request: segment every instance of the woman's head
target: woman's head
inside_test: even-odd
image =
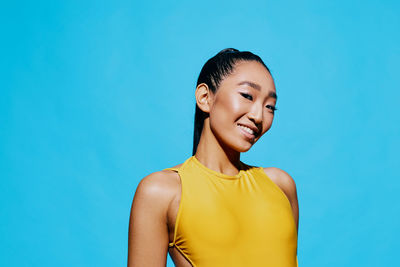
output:
[[[204,122],[207,121],[209,128],[217,138],[225,144],[238,151],[247,151],[271,126],[275,108],[276,100],[276,96],[274,83],[268,68],[264,63],[259,56],[247,51],[240,51],[232,48],[228,48],[221,51],[206,62],[201,71],[197,81],[196,95],[195,127],[194,131],[193,156],[196,152],[204,126]],[[249,131],[246,127],[247,126],[255,132]]]

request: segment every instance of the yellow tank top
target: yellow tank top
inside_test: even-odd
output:
[[[211,170],[201,163],[195,156],[191,156],[178,168],[168,168],[164,169],[178,171],[181,181],[181,198],[177,215],[173,242],[169,243],[170,248],[175,246],[181,253],[193,266],[204,267],[219,267],[223,266],[238,267],[250,266],[277,267],[297,267],[297,231],[290,203],[284,192],[266,175],[262,167],[255,167],[242,164],[241,169],[237,175],[231,176]]]

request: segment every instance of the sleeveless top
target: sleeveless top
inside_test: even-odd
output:
[[[284,192],[267,176],[262,167],[247,166],[242,163],[238,175],[230,176],[210,169],[201,163],[195,156],[191,156],[178,168],[168,168],[164,169],[178,172],[181,182],[181,197],[175,225],[173,242],[169,243],[169,247],[175,246],[179,251],[193,266],[204,267],[218,267],[222,266],[239,267],[247,266],[280,267],[298,267],[297,256],[297,231],[290,203]]]

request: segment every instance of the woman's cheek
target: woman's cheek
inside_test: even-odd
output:
[[[273,115],[272,117],[270,116],[264,120],[266,120],[266,121],[264,125],[263,126],[263,134],[269,130],[271,128],[273,120]]]
[[[230,104],[230,108],[232,113],[236,113],[242,108],[244,103],[241,102],[239,98],[236,97],[236,98],[231,99]]]

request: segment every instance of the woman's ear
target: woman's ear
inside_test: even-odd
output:
[[[209,113],[211,108],[212,96],[211,95],[212,93],[208,86],[204,83],[200,83],[196,88],[195,94],[197,106],[204,112]]]

